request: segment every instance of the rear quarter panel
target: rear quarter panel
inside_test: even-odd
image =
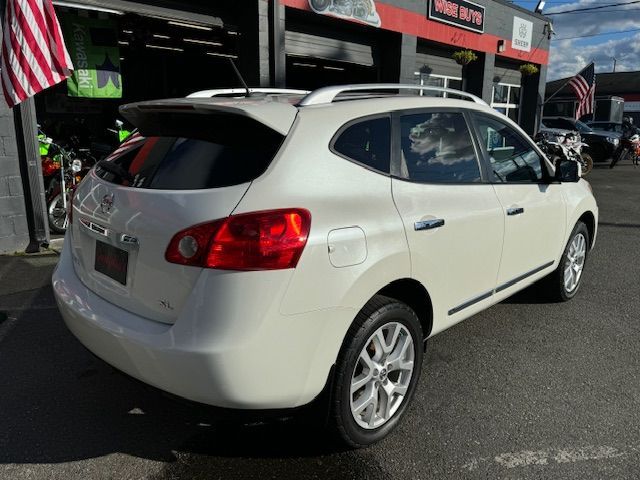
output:
[[[291,132],[277,157],[263,176],[254,181],[234,213],[239,213],[274,208],[299,207],[308,209],[312,216],[310,237],[281,304],[282,314],[294,314],[337,307],[360,309],[373,294],[393,280],[410,276],[410,259],[402,223],[392,199],[390,177],[373,171],[345,159],[331,152],[329,146],[332,137],[341,126],[354,117],[337,115],[332,108],[307,108],[301,110]],[[337,267],[330,262],[328,237],[331,230],[358,227],[365,233],[366,255],[364,261],[351,266]]]

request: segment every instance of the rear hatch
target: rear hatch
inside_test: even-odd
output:
[[[74,196],[72,225],[70,237],[75,270],[86,287],[113,304],[146,318],[166,323],[174,322],[200,276],[201,268],[170,263],[165,258],[166,247],[176,233],[188,227],[231,215],[253,180],[263,173],[276,155],[295,117],[296,109],[292,105],[280,104],[280,115],[272,122],[273,106],[249,102],[249,108],[235,102],[225,102],[221,105],[205,100],[195,102],[180,100],[135,104],[123,107],[122,112],[140,130],[96,167],[79,185]]]

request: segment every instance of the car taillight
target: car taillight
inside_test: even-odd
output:
[[[236,215],[208,223],[196,225],[177,233],[170,242],[165,255],[167,261],[178,264],[230,270],[269,270],[295,268],[306,244],[310,228],[311,218],[310,212],[304,209],[286,209],[262,211]]]

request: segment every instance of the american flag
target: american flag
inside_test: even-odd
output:
[[[60,26],[51,0],[7,0],[3,29],[2,54],[0,65],[1,71],[2,88],[7,104],[12,107],[39,92],[62,81],[71,75],[73,66],[64,42]]]
[[[596,84],[595,79],[595,70],[594,63],[592,62],[569,81],[569,85],[574,91],[578,99],[578,106],[576,112],[576,120],[585,115],[594,113],[594,101]]]

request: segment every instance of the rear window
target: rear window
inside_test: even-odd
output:
[[[166,122],[160,121],[127,140],[110,156],[96,167],[96,174],[101,178],[112,183],[140,188],[185,190],[190,189],[207,189],[236,185],[254,180],[265,171],[276,154],[283,140],[284,136],[255,121],[244,117],[228,115],[201,115],[177,116],[171,115],[166,118]],[[198,117],[198,123],[187,117]]]

